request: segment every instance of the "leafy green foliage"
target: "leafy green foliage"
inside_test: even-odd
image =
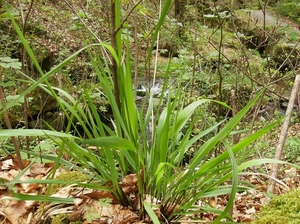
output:
[[[279,13],[283,15],[288,16],[291,18],[299,21],[300,11],[300,3],[298,1],[290,0],[282,0],[284,1],[280,1],[277,5],[277,9]]]
[[[299,162],[300,160],[300,151],[299,149],[300,145],[300,141],[297,137],[293,137],[287,141],[285,145],[284,160],[290,162]]]
[[[90,206],[87,206],[83,209],[85,209],[84,217],[87,221],[88,222],[90,223],[91,222],[95,219],[97,219],[101,217],[101,216],[94,208]]]
[[[0,57],[0,66],[4,68],[10,68],[21,69],[22,64],[21,63],[18,59],[13,59],[10,57]]]
[[[156,215],[150,205],[146,202],[144,202],[144,205],[145,209],[147,212],[149,216],[154,224],[160,224],[160,223]]]

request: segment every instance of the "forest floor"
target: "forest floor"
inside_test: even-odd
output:
[[[65,198],[74,198],[74,203],[70,204],[66,203],[56,204],[51,203],[47,205],[40,202],[28,201],[18,201],[10,200],[11,195],[7,185],[20,174],[15,157],[11,155],[1,159],[0,164],[0,179],[2,183],[0,186],[0,222],[4,224],[10,224],[41,223],[57,214],[68,214],[69,220],[83,220],[83,223],[110,223],[108,219],[114,223],[144,223],[141,221],[137,221],[137,215],[128,209],[117,204],[113,204],[103,207],[98,204],[99,200],[105,193],[102,191],[95,191],[72,185],[64,187],[51,196]],[[240,179],[251,183],[256,188],[246,191],[237,193],[234,206],[232,212],[232,217],[236,222],[241,223],[251,222],[255,218],[255,214],[259,212],[261,207],[269,201],[272,196],[266,192],[270,181],[267,176],[270,172],[272,166],[266,163],[263,167],[254,167],[248,170],[248,174],[240,175]],[[274,194],[278,195],[298,187],[300,183],[300,171],[288,165],[283,165],[281,168],[276,185]],[[34,163],[26,172],[22,174],[21,180],[36,179],[44,179],[50,172],[53,168],[55,164],[45,163],[44,164]],[[47,192],[47,186],[39,184],[18,184],[13,187],[16,192],[31,195],[36,195]],[[209,223],[216,218],[214,213],[203,213],[187,216],[181,220],[181,224],[196,223]],[[210,205],[221,210],[226,207],[229,196],[225,195],[220,197],[212,198],[207,199]],[[300,138],[300,123],[295,123],[290,127],[287,139],[294,138]],[[271,137],[267,139],[270,149],[276,147],[278,139],[274,139],[274,132]],[[279,137],[281,131],[279,125],[275,134]],[[92,209],[87,211],[86,208],[87,204]],[[99,221],[99,215],[94,215],[99,213],[102,221]],[[42,211],[43,216],[39,216]],[[62,169],[58,172],[64,172]],[[129,176],[122,179],[130,178]]]

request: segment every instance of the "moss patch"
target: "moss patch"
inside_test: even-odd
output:
[[[273,224],[273,223],[280,224],[282,223],[287,224],[285,223],[293,224],[300,223],[300,189],[295,189],[297,190],[292,190],[284,194],[275,197],[271,199],[271,201],[265,206],[261,208],[261,212],[257,215],[256,220],[251,223],[255,224],[266,224],[264,223]]]
[[[84,174],[78,171],[68,171],[60,174],[54,179],[59,180],[69,181],[70,185],[71,184],[75,182],[85,182],[89,180],[90,180],[90,178]],[[68,185],[66,184],[53,184],[50,193],[52,194],[56,193],[58,190]]]

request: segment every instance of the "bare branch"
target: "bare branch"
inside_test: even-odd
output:
[[[295,79],[291,94],[286,113],[286,115],[282,128],[276,151],[275,158],[275,159],[280,160],[282,155],[283,149],[285,143],[288,130],[292,113],[292,112],[296,98],[298,95],[300,80],[300,75],[297,75]],[[271,177],[273,178],[277,178],[279,166],[279,164],[273,164]],[[268,192],[273,193],[275,188],[275,183],[272,179],[271,183],[268,188]]]

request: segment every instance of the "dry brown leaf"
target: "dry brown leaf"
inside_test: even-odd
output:
[[[75,198],[74,200],[74,204],[75,208],[78,208],[84,201],[84,199],[80,198]]]
[[[54,197],[67,198],[73,195],[77,195],[78,194],[82,191],[82,187],[79,187],[75,184],[71,184],[73,185],[69,185],[65,187],[59,189],[59,191],[52,195],[50,196]]]
[[[33,193],[40,189],[42,186],[41,184],[27,184],[25,189],[24,190],[25,193]]]
[[[138,180],[136,174],[128,174],[130,175],[125,176],[119,184],[123,191],[125,195],[130,195],[128,194],[136,193],[138,190],[138,185],[137,187]]]
[[[23,224],[24,219],[20,219],[21,217],[30,212],[30,210],[36,203],[37,202],[29,201],[10,201],[6,207],[4,208],[4,212],[8,220],[13,224]]]
[[[81,219],[83,215],[84,211],[84,207],[82,207],[79,209],[74,210],[74,212],[70,214],[68,214],[68,220],[71,222],[76,222],[76,221]]]
[[[101,219],[101,220],[106,221],[110,220],[112,224],[113,223],[123,224],[132,223],[139,220],[139,216],[131,211],[129,208],[126,208],[118,204],[110,204],[110,206],[108,207],[104,206],[104,207],[100,205],[101,204],[97,201],[94,201],[91,206],[92,206],[98,211],[100,211]]]
[[[34,176],[40,175],[44,175],[44,176],[48,174],[52,169],[52,167],[47,167],[41,164],[38,164],[36,163],[34,164],[30,167],[26,173],[27,176],[36,177]]]
[[[119,203],[118,202],[117,198],[110,192],[108,191],[100,190],[96,190],[98,191],[94,191],[90,193],[84,194],[84,195],[96,200],[108,198],[112,199],[112,203],[115,204]]]
[[[260,192],[255,195],[255,199],[260,199],[265,197],[265,194],[261,192]]]
[[[126,176],[125,176],[119,184],[123,191],[125,195],[128,195],[132,193],[136,193],[138,190],[137,184],[138,180],[136,174],[130,174]]]
[[[21,186],[18,188],[18,192],[27,193],[33,193],[37,190],[41,188],[44,185],[38,184],[37,184],[31,183],[33,184],[25,183],[21,183],[17,186]],[[25,181],[30,179],[34,179],[30,177],[28,177],[24,175],[24,176],[21,177],[20,180],[24,180]]]
[[[20,170],[20,168],[19,168],[17,159],[14,155],[10,154],[11,155],[8,155],[4,158],[1,159],[0,164],[1,170],[9,169],[13,169]],[[23,166],[24,167],[28,166],[29,163],[30,165],[30,161],[26,160],[22,160]]]
[[[1,161],[0,164],[1,171],[8,170],[16,168],[15,167],[13,163],[13,159],[6,159],[8,160]]]
[[[125,195],[128,195],[132,193],[136,193],[138,191],[138,187],[134,185],[132,186],[126,186],[122,187],[122,191],[123,191]]]
[[[255,207],[251,207],[245,211],[247,212],[245,213],[250,214],[254,214],[256,211]]]
[[[128,175],[123,178],[121,183],[128,186],[135,185],[136,185],[138,181],[137,178],[136,174],[130,174]]]
[[[12,181],[19,173],[19,171],[14,169],[11,169],[11,170],[3,172],[0,172],[0,178],[4,179],[7,181],[5,182],[9,182]]]
[[[244,215],[242,219],[243,224],[245,222],[251,222],[252,221],[251,216],[252,215]]]
[[[45,163],[44,166],[48,168],[54,168],[55,164],[54,162],[47,162],[49,163]]]

